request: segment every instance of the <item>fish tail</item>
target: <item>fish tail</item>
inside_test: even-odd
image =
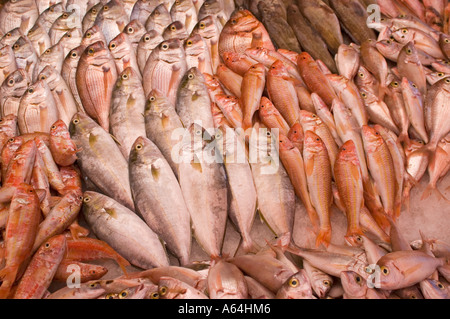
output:
[[[426,188],[422,195],[421,200],[423,200],[427,199],[434,191],[437,196],[438,196],[440,200],[443,200],[447,202],[450,202],[450,200],[445,197],[442,193],[436,186],[437,185],[429,184]]]
[[[398,143],[402,143],[403,142],[407,145],[411,145],[411,142],[409,136],[407,132],[401,132],[398,137],[397,140]]]
[[[131,265],[126,259],[120,256],[118,256],[113,259],[117,262],[117,263],[121,269],[124,274],[126,275],[127,273],[126,267]]]
[[[18,266],[11,266],[3,268],[0,272],[1,285],[0,288],[0,299],[7,299],[10,293],[12,287],[16,279],[16,278],[19,268]]]
[[[314,232],[317,233],[320,227],[320,224],[318,215],[315,209],[313,208],[309,209],[307,209],[307,213],[309,217],[313,227]]]
[[[328,247],[331,241],[331,237],[332,233],[331,227],[327,227],[329,228],[321,228],[316,238],[316,244],[315,242],[316,248],[317,248],[321,246],[322,244],[326,247]]]
[[[250,253],[255,254],[261,250],[261,248],[257,243],[252,240],[243,240],[242,243],[242,247],[245,253]]]

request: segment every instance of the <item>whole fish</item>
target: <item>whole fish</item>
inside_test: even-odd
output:
[[[275,48],[265,27],[250,11],[243,9],[241,10],[235,10],[225,25],[220,35],[218,44],[219,54],[221,57],[224,52],[244,53],[246,49],[251,47],[254,32],[261,35],[263,46],[268,49],[275,50]]]
[[[242,80],[241,93],[240,99],[241,101],[243,112],[243,122],[242,126],[244,131],[253,126],[253,117],[256,111],[258,110],[265,86],[266,80],[264,65],[259,63],[252,66],[244,75]]]
[[[158,291],[160,299],[208,299],[209,297],[199,290],[193,287],[187,283],[181,280],[172,277],[164,276],[160,278],[158,286]]]
[[[128,260],[131,264],[144,269],[149,269],[155,267],[165,267],[169,265],[168,259],[163,247],[158,237],[146,224],[140,217],[130,210],[113,199],[100,193],[89,191],[84,192],[83,207],[83,215],[96,236],[108,242],[110,246]]]
[[[69,166],[73,164],[77,158],[76,153],[78,151],[73,141],[71,140],[67,125],[62,120],[58,120],[51,126],[50,131],[50,140],[49,147],[51,151],[53,157],[58,165],[63,166]]]
[[[288,138],[280,133],[278,138],[279,142],[279,155],[284,168],[289,178],[296,195],[300,198],[305,207],[313,227],[317,229],[319,225],[319,221],[316,209],[314,208],[308,189],[308,184],[304,160],[299,150],[292,143]],[[287,225],[288,226],[287,230],[292,230],[291,216],[287,215],[288,219],[285,220],[289,222]],[[277,235],[281,235],[278,232]],[[274,220],[280,219],[278,218]]]
[[[306,1],[298,1],[297,4],[304,17],[308,20],[310,24],[320,35],[327,45],[332,54],[337,54],[340,45],[344,42],[339,19],[334,11],[330,7],[330,6],[323,1],[319,0],[308,0]]]
[[[128,159],[131,148],[136,139],[140,136],[145,136],[145,124],[143,115],[146,101],[143,88],[137,71],[130,67],[128,67],[120,73],[115,85],[112,96],[111,107],[109,118],[110,126],[110,131],[119,143],[119,147],[124,157]]]
[[[59,114],[56,102],[47,83],[43,80],[38,80],[38,81],[29,86],[21,98],[17,115],[18,115],[18,124],[21,134],[37,132],[49,132],[51,125],[59,119]]]
[[[41,55],[47,48],[51,47],[51,43],[50,38],[47,32],[48,32],[43,26],[38,23],[34,23],[36,24],[28,31],[27,35],[28,39],[33,43],[34,48],[38,55]]]
[[[208,134],[205,128],[193,122],[183,135],[183,139],[180,144],[178,177],[182,192],[191,217],[194,236],[199,244],[208,255],[212,257],[217,257],[221,255],[221,251],[224,238],[228,208],[228,191],[223,164],[216,160],[217,154],[211,154],[210,145],[212,141],[208,139]]]
[[[189,35],[188,31],[183,23],[177,20],[168,25],[164,30],[162,34],[164,40],[177,39],[184,41]]]
[[[16,60],[17,67],[25,70],[32,81],[35,81],[38,73],[39,57],[35,51],[31,42],[26,36],[21,36],[12,46]]]
[[[300,110],[299,105],[299,101],[295,87],[294,80],[289,75],[282,61],[278,60],[272,64],[267,74],[267,80],[266,78],[268,96],[278,110],[284,118],[290,127],[299,120],[299,114]]]
[[[129,18],[125,11],[123,2],[116,0],[112,0],[103,5],[103,6],[98,13],[95,19],[94,24],[99,26],[105,36],[107,43],[108,43],[120,33],[129,22]]]
[[[100,124],[101,127],[109,132],[109,117],[112,94],[118,76],[114,60],[110,52],[100,40],[86,48],[82,54],[79,61],[76,73],[76,82],[79,95],[83,106],[87,114]]]
[[[41,299],[51,284],[60,263],[66,251],[66,237],[63,235],[58,235],[50,238],[46,242],[42,244],[33,256],[28,265],[22,277],[19,282],[13,298],[16,299]]]
[[[161,42],[151,53],[147,60],[142,76],[145,95],[148,97],[150,90],[157,89],[167,96],[171,103],[175,104],[176,98],[176,93],[181,81],[187,70],[184,50],[182,41],[178,39],[172,39],[170,40]]]
[[[108,272],[108,268],[103,266],[85,263],[69,260],[65,260],[63,259],[59,265],[55,274],[53,278],[55,281],[66,282],[73,274],[73,267],[79,267],[80,273],[80,283],[83,283],[94,280],[97,280],[103,277]]]
[[[193,67],[184,74],[177,91],[175,108],[185,128],[187,128],[196,121],[198,123],[207,130],[214,128],[214,125],[211,112],[211,100],[206,86],[204,77],[197,68]]]
[[[427,85],[425,72],[423,68],[414,45],[412,42],[408,42],[402,49],[399,55],[397,65],[398,71],[401,77],[405,77],[417,86],[422,95],[425,95],[427,91]]]
[[[334,175],[339,194],[345,207],[348,223],[345,238],[350,242],[354,242],[356,237],[362,234],[359,218],[360,213],[364,203],[362,174],[361,173],[361,164],[358,158],[357,152],[355,144],[352,140],[348,140],[341,147],[334,166]]]
[[[161,3],[156,7],[146,20],[145,25],[147,32],[149,32],[153,30],[162,35],[162,34],[164,30],[169,24],[173,22],[169,11],[171,9],[166,7],[164,3]]]
[[[362,128],[362,137],[367,160],[367,162],[370,173],[374,180],[376,189],[380,195],[384,208],[387,214],[392,217],[394,216],[395,195],[396,183],[394,168],[394,166],[390,152],[385,142],[380,133],[373,128],[365,124]]]
[[[179,259],[181,264],[185,266],[189,261],[191,243],[190,216],[187,206],[182,199],[183,195],[173,171],[156,145],[144,136],[136,138],[129,156],[129,165],[130,183],[133,197],[137,210],[152,230],[165,242],[168,249]]]
[[[380,272],[379,279],[380,289],[387,290],[395,290],[411,286],[427,278],[438,268],[444,265],[444,260],[441,258],[437,258],[430,256],[424,252],[411,250],[407,251],[402,250],[389,253],[380,258],[377,263],[380,268]]]
[[[22,0],[18,1],[9,1],[5,3],[2,7],[0,11],[0,31],[4,34],[13,29],[19,27],[26,34],[31,28],[37,20],[39,15],[39,11],[36,2],[33,0]]]
[[[331,240],[331,233],[330,210],[332,199],[332,193],[331,189],[332,175],[331,164],[326,146],[320,137],[311,131],[305,131],[303,154],[306,175],[311,203],[316,210],[320,224],[319,232],[316,239],[316,248],[323,244],[327,247]]]
[[[403,77],[401,85],[404,103],[405,103],[405,108],[409,118],[411,126],[413,127],[420,137],[425,143],[428,143],[428,133],[425,127],[423,99],[423,96],[418,85],[412,82],[407,78]]]
[[[35,191],[31,185],[23,183],[16,186],[10,205],[8,220],[5,233],[5,255],[6,263],[4,267],[0,272],[0,278],[2,278],[2,285],[0,288],[0,297],[4,299],[7,298],[23,264],[31,255],[32,246],[37,232],[40,216],[39,199]]]
[[[56,69],[49,65],[40,72],[38,76],[39,80],[43,80],[47,83],[55,101],[58,110],[59,118],[68,126],[74,114],[77,113],[77,105],[75,100],[67,84],[60,74]]]
[[[320,70],[316,61],[306,52],[302,52],[298,57],[297,62],[298,68],[303,79],[308,89],[313,93],[317,93],[323,100],[328,106],[331,106],[333,99],[337,98],[336,94],[333,88],[324,73]]]
[[[197,10],[196,10],[192,0],[178,0],[180,1],[175,1],[172,5],[170,9],[170,14],[172,21],[180,21],[185,27],[188,34],[192,33],[192,30],[198,21]]]
[[[1,115],[2,117],[11,114],[17,115],[21,98],[30,84],[30,80],[27,74],[24,69],[18,69],[12,73],[5,79],[0,87],[0,103]]]
[[[83,174],[89,177],[101,191],[107,195],[112,197],[125,206],[133,210],[134,208],[129,181],[128,170],[128,164],[117,145],[111,136],[93,120],[88,116],[78,112],[73,118],[69,128],[72,138],[80,151],[77,154],[77,161]]]
[[[343,1],[329,0],[330,6],[334,11],[339,19],[342,25],[345,30],[356,43],[356,44],[360,44],[369,39],[375,40],[376,36],[374,30],[367,26],[367,21],[369,17],[366,7],[357,0],[345,0]]]
[[[301,12],[298,6],[292,4],[287,9],[287,21],[291,27],[303,51],[308,52],[314,59],[318,59],[325,63],[328,68],[335,74],[337,71],[336,64],[328,50],[327,45],[320,36],[318,32],[311,26]]]
[[[218,260],[213,262],[208,272],[208,278],[207,278],[209,297],[212,299],[246,299],[248,296],[248,288],[242,271],[234,264],[224,260]]]
[[[384,102],[385,101],[390,111],[393,120],[398,128],[400,132],[398,138],[399,142],[405,141],[408,145],[409,141],[409,135],[408,130],[410,126],[409,118],[406,112],[406,108],[401,88],[401,83],[395,79],[389,84],[388,89],[390,93],[386,95]]]
[[[252,228],[255,217],[257,204],[257,194],[250,165],[246,157],[245,142],[239,134],[232,129],[221,126],[216,129],[215,139],[216,145],[224,163],[224,167],[227,175],[227,180],[231,196],[228,214],[233,223],[237,228],[242,238],[242,246],[245,252],[255,251],[257,247],[250,233]]]
[[[150,30],[143,35],[138,44],[137,49],[137,61],[140,72],[143,74],[146,62],[151,53],[160,43],[164,41],[163,36],[154,30]]]
[[[172,150],[180,141],[180,139],[177,140],[174,135],[183,129],[183,125],[178,115],[175,110],[175,106],[168,101],[167,97],[157,90],[151,90],[145,109],[144,116],[146,135],[159,149],[171,167],[176,177],[178,177],[178,164],[172,157]]]
[[[62,65],[61,74],[62,77],[68,86],[72,95],[75,100],[78,113],[79,112],[85,112],[81,101],[76,83],[76,75],[77,67],[78,63],[83,51],[84,50],[82,46],[78,46],[78,47],[70,51],[67,55]]]

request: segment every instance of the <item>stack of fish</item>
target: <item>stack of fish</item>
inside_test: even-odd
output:
[[[0,11],[2,85],[0,89],[2,172],[1,190],[4,256],[0,290],[2,298],[328,298],[449,298],[449,246],[439,240],[424,238],[410,247],[396,225],[404,206],[408,208],[410,191],[428,171],[431,180],[423,198],[435,191],[443,201],[448,201],[435,185],[450,170],[450,126],[448,122],[450,85],[448,32],[450,7],[445,1],[273,0],[268,1],[192,0],[69,0],[58,2],[39,0],[7,1]],[[299,247],[293,239],[296,202],[300,202],[313,234],[304,234],[310,247]],[[347,219],[346,245],[333,244],[330,214],[333,203]],[[250,234],[257,211],[278,240],[260,248]],[[232,256],[222,255],[227,221],[232,221],[241,236],[242,253]],[[115,259],[125,274],[112,280],[101,280],[108,269],[85,261]],[[51,282],[69,279],[76,268],[82,284],[48,292]],[[192,264],[191,247],[194,239],[212,261]],[[87,228],[77,225],[80,210]],[[131,264],[143,271],[129,272]],[[369,16],[370,7],[381,15]]]

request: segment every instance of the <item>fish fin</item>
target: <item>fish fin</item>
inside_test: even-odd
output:
[[[69,228],[72,238],[77,239],[81,237],[86,237],[88,236],[90,232],[89,229],[83,227],[78,224],[78,222],[74,221],[69,227]]]
[[[450,203],[450,200],[445,197],[441,192],[435,185],[429,184],[426,188],[422,195],[421,200],[424,200],[428,198],[433,192],[434,191],[437,196],[438,196],[440,200],[442,199]]]
[[[15,265],[17,266],[10,266],[3,268],[0,272],[1,285],[0,290],[0,299],[4,299],[8,298],[9,295],[12,287],[16,279],[17,274],[19,269],[19,266]]]
[[[310,160],[308,160],[305,164],[305,171],[306,175],[311,176],[314,170],[314,159]]]
[[[316,248],[318,248],[322,245],[324,245],[326,247],[328,247],[331,241],[331,237],[332,233],[331,227],[327,228],[321,228],[317,236],[315,246],[316,244]]]
[[[112,134],[109,134],[111,137],[116,143],[117,144],[120,146],[122,146],[118,139]]]

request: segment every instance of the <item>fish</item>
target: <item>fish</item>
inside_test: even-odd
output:
[[[51,209],[51,193],[49,180],[47,174],[47,172],[45,168],[45,164],[40,153],[37,152],[35,157],[31,180],[31,185],[36,189],[40,189],[44,191],[46,196],[41,200],[40,205],[41,210],[44,216],[47,216]],[[17,142],[12,142],[8,147],[8,149],[14,150],[16,143],[18,148],[23,142],[23,139],[16,138]],[[3,156],[6,153],[6,157],[8,157],[8,152],[2,153]]]
[[[422,95],[426,95],[427,89],[427,84],[425,72],[419,59],[417,53],[415,49],[415,45],[410,41],[409,43],[405,45],[399,55],[397,65],[398,71],[401,77],[405,77],[417,86],[419,90]]]
[[[242,128],[243,116],[240,100],[236,97],[231,95],[221,94],[217,94],[215,97],[215,103],[224,115],[226,119],[230,124],[231,127],[236,128]]]
[[[172,21],[180,21],[185,27],[188,34],[192,33],[192,30],[198,21],[197,11],[192,1],[193,0],[178,0],[180,1],[175,1],[172,5],[170,9],[170,14]]]
[[[256,280],[249,276],[245,275],[244,276],[245,280],[247,284],[248,296],[252,299],[273,299],[275,298],[275,294],[273,293]]]
[[[61,72],[62,66],[64,59],[64,52],[62,46],[58,43],[45,50],[43,54],[39,56],[39,63],[37,67],[37,77],[39,76],[39,72],[40,74],[44,68],[49,65],[55,68],[55,70],[59,73]]]
[[[75,48],[78,47],[81,43],[83,35],[80,30],[79,28],[72,28],[65,33],[58,42],[58,44],[62,47],[63,51],[63,53],[64,59],[70,51]]]
[[[26,34],[29,30],[35,23],[39,16],[39,11],[36,2],[33,0],[24,0],[20,1],[9,1],[5,3],[2,7],[0,11],[0,31],[4,34],[13,29],[19,27]]]
[[[45,80],[38,80],[38,81],[29,86],[21,98],[17,115],[18,117],[18,125],[20,134],[38,132],[49,132],[51,125],[59,119],[59,112],[56,103],[49,87]]]
[[[30,80],[27,74],[24,69],[18,69],[10,74],[3,82],[0,87],[0,106],[1,116],[3,117],[10,114],[17,115],[22,95],[24,94],[30,84]]]
[[[416,48],[422,51],[436,59],[445,59],[445,56],[441,49],[439,45],[438,39],[432,38],[434,37],[421,30],[411,27],[402,27],[392,33],[395,40],[405,45],[408,43],[413,41]]]
[[[360,67],[360,55],[358,51],[355,47],[351,45],[341,44],[335,57],[336,64],[337,70],[336,70],[338,74],[352,81],[357,74]]]
[[[345,0],[343,1],[329,0],[330,6],[334,11],[336,15],[339,19],[343,28],[347,33],[355,42],[357,44],[361,44],[368,39],[376,40],[376,35],[373,29],[367,26],[367,22],[369,18],[369,15],[367,11],[366,6],[357,0]]]
[[[216,75],[222,85],[235,96],[239,98],[241,97],[241,90],[243,77],[238,74],[235,73],[223,64],[219,64],[217,68]]]
[[[445,55],[445,56],[448,60],[450,56],[450,37],[447,35],[443,33],[441,33],[439,39],[439,44],[441,48],[441,49]]]
[[[199,34],[197,34],[188,37],[185,41],[184,47],[186,54],[186,58],[187,68],[197,67],[201,73],[214,74],[213,68],[212,59],[208,45],[205,39]]]
[[[243,118],[242,127],[244,131],[253,126],[253,118],[256,111],[258,110],[266,83],[266,79],[264,65],[259,62],[251,67],[244,75],[242,81],[241,90],[241,94],[240,99],[243,111]]]
[[[2,191],[6,191],[6,193],[10,193],[9,200],[14,193],[14,189],[22,183],[30,183],[36,154],[37,150],[34,140],[31,140],[26,142],[21,143],[18,141],[18,146],[15,152],[11,156],[2,180]],[[9,142],[15,144],[17,139],[14,137],[14,141]],[[12,191],[7,189],[11,187]],[[3,157],[2,161],[5,159]]]
[[[31,41],[37,54],[40,55],[48,48],[52,46],[48,32],[41,24],[37,23],[35,23],[33,27],[28,31],[27,36],[30,41]]]
[[[27,73],[29,77],[33,82],[36,80],[38,72],[39,58],[33,47],[31,41],[25,36],[21,36],[12,46],[16,60],[17,68],[24,69]]]
[[[167,96],[171,103],[175,104],[177,95],[177,90],[181,82],[183,77],[188,70],[185,58],[185,53],[182,42],[178,39],[173,39],[161,42],[151,53],[147,60],[142,76],[145,95],[148,96],[150,91],[154,89],[157,89]]]
[[[437,187],[438,182],[448,171],[449,166],[448,163],[448,151],[449,147],[448,136],[442,139],[438,145],[434,156],[429,163],[427,170],[430,177],[430,180],[421,198],[424,199],[428,198],[434,191],[441,199],[446,197],[441,193]]]
[[[152,30],[145,33],[140,40],[137,47],[137,61],[140,72],[143,74],[146,62],[151,53],[160,43],[164,41],[162,35],[158,33],[154,30]]]
[[[421,139],[427,144],[429,140],[428,133],[425,127],[424,110],[424,105],[423,96],[419,87],[414,83],[407,78],[403,76],[401,84],[402,92],[406,110],[410,121],[411,126],[415,129]]]
[[[105,47],[109,45],[108,44],[104,35],[101,30],[101,29],[98,25],[94,25],[88,29],[83,35],[82,40],[80,46],[82,46],[84,51],[84,49],[98,41],[102,41],[105,46]]]
[[[194,236],[201,247],[210,257],[220,257],[224,238],[228,208],[228,199],[229,194],[228,187],[225,177],[225,170],[222,163],[217,160],[217,155],[210,150],[213,139],[209,135],[205,127],[193,122],[182,135],[182,140],[180,143],[178,156],[178,178],[182,193],[187,207],[190,214]]]
[[[317,212],[313,204],[308,188],[308,182],[305,164],[302,154],[290,141],[287,137],[279,133],[278,139],[279,145],[279,156],[293,187],[295,193],[301,200],[306,209],[307,213],[314,228],[318,229],[320,220]],[[288,229],[292,234],[292,225],[291,219],[287,219],[288,223]],[[303,151],[305,150],[303,146]]]
[[[437,280],[433,279],[426,279],[420,282],[420,289],[423,293],[425,299],[448,299],[450,298],[448,288],[448,284],[446,287],[444,284]]]
[[[333,9],[323,1],[311,0],[306,1],[298,1],[297,4],[304,17],[308,20],[310,24],[320,35],[327,45],[332,54],[337,54],[340,45],[344,42],[339,19]]]
[[[332,203],[332,192],[331,188],[332,176],[331,164],[327,149],[321,138],[312,131],[307,130],[305,133],[303,151],[303,156],[306,176],[311,203],[316,210],[320,224],[319,232],[316,239],[316,247],[323,245],[328,246],[331,240],[330,208]]]
[[[320,119],[325,123],[333,137],[338,147],[339,147],[343,144],[336,129],[336,125],[334,121],[333,115],[332,113],[328,107],[323,101],[316,93],[312,93],[311,98],[315,108],[315,112]]]
[[[60,74],[56,69],[49,65],[48,65],[39,73],[38,78],[39,80],[43,80],[47,83],[50,90],[53,96],[58,112],[58,118],[62,120],[68,126],[74,114],[78,111],[76,102],[67,84]]]
[[[95,24],[96,19],[99,13],[103,7],[105,3],[100,2],[90,8],[83,17],[82,21],[82,27],[81,29],[83,34],[85,34],[89,28],[93,27]]]
[[[118,74],[114,60],[109,50],[100,40],[84,49],[79,61],[76,73],[76,83],[81,102],[86,113],[99,123],[102,128],[109,132],[109,117],[112,94],[116,80],[117,82]]]
[[[144,90],[141,83],[139,72],[132,67],[126,67],[119,75],[114,87],[111,100],[111,107],[109,117],[109,124],[111,133],[119,143],[119,147],[125,159],[129,159],[130,151],[135,141],[140,136],[145,136],[146,132],[144,115],[146,100]]]
[[[223,28],[230,16],[231,12],[227,12],[226,4],[224,1],[216,0],[207,0],[203,1],[196,1],[193,6],[198,6],[202,2],[201,6],[197,9],[198,17],[198,21],[208,16],[212,17],[218,21]]]
[[[85,112],[78,90],[76,83],[76,76],[77,66],[80,58],[84,48],[80,45],[74,49],[69,52],[65,58],[61,70],[61,75],[64,80],[68,86],[72,95],[75,100],[78,113],[79,112]]]
[[[372,177],[373,177],[375,183],[375,187],[381,198],[386,214],[392,217],[394,216],[395,194],[396,181],[393,161],[389,150],[380,133],[375,129],[365,124],[362,128],[362,138],[366,155],[368,168]]]
[[[158,286],[158,292],[160,299],[208,299],[209,297],[205,294],[199,290],[193,287],[187,283],[181,280],[168,276],[164,276],[160,278]]]
[[[259,106],[258,114],[261,121],[264,125],[270,129],[277,128],[280,132],[286,136],[289,134],[290,129],[289,125],[281,114],[272,102],[271,100],[264,96],[261,99],[260,108]]]
[[[149,226],[165,243],[168,249],[179,259],[182,265],[189,263],[191,241],[190,214],[187,206],[184,201],[178,200],[184,197],[176,177],[167,161],[154,143],[144,136],[139,136],[134,143],[129,156],[129,164],[130,184],[133,197],[137,210]]]
[[[356,236],[362,235],[362,231],[360,225],[359,217],[361,210],[364,205],[363,186],[361,168],[361,164],[358,158],[357,152],[355,144],[352,140],[347,140],[341,147],[334,166],[334,175],[339,194],[345,207],[348,223],[345,238],[350,242],[354,242]]]
[[[304,134],[304,132],[301,124],[299,123],[295,123],[290,129],[287,135],[288,138],[301,153],[303,152]]]
[[[164,30],[162,34],[164,40],[177,39],[184,41],[189,35],[188,31],[183,23],[177,20],[168,25]]]
[[[301,269],[300,271],[296,273],[288,279],[278,291],[276,294],[275,299],[317,299],[313,295],[311,284],[305,270]]]
[[[242,241],[242,247],[245,252],[257,251],[258,246],[252,238],[251,232],[257,209],[257,193],[250,164],[246,156],[246,148],[244,140],[239,134],[239,132],[223,126],[218,126],[215,132],[214,138],[217,149],[222,159],[227,176],[227,180],[231,198],[230,201],[228,214],[231,220],[238,230],[241,235]]]
[[[41,299],[50,285],[61,261],[66,253],[66,237],[63,235],[57,235],[50,238],[40,246],[30,261],[22,277],[19,282],[14,294],[13,299]]]
[[[337,72],[336,64],[331,54],[329,53],[327,45],[320,35],[308,22],[301,12],[298,6],[292,3],[287,9],[287,22],[291,27],[300,45],[302,50],[307,52],[316,60],[321,60],[333,73]]]
[[[141,24],[145,24],[149,15],[150,15],[159,3],[159,1],[145,1],[139,0],[137,1],[133,1],[134,5],[132,7],[131,14],[130,12],[129,17],[130,21],[133,20],[139,21]]]
[[[312,288],[315,294],[320,298],[326,297],[332,286],[334,281],[332,277],[325,273],[314,267],[307,261],[303,259],[303,267],[309,279]]]
[[[343,299],[366,299],[366,295],[369,288],[365,279],[353,271],[343,271],[340,275],[340,279],[344,290],[344,294]]]
[[[76,15],[76,11],[65,11],[54,21],[48,32],[50,38],[50,42],[52,46],[59,42],[62,37],[63,37],[65,33],[74,28],[81,28],[81,22]]]
[[[82,213],[95,235],[103,240],[108,242],[111,247],[133,265],[146,269],[150,269],[156,267],[167,267],[169,263],[167,255],[159,238],[136,213],[122,205],[112,198],[97,192],[89,191],[85,191],[83,197],[83,204]],[[111,236],[112,233],[117,234],[117,236]]]
[[[250,48],[252,43],[254,33],[260,34],[262,43],[263,43],[262,47],[273,50],[276,50],[266,28],[264,26],[249,10],[243,9],[241,10],[236,10],[224,26],[219,38],[218,47],[220,57],[222,57],[224,52],[234,52],[240,54],[244,53],[246,49]]]
[[[298,57],[297,62],[298,68],[300,72],[301,76],[311,93],[317,93],[328,106],[330,107],[332,103],[333,99],[338,98],[333,88],[329,82],[327,78],[320,69],[316,61],[312,58],[310,54],[306,52],[302,52]]]
[[[289,126],[290,127],[296,123],[299,119],[300,113],[299,101],[295,87],[294,80],[289,75],[282,61],[278,60],[272,64],[267,74],[266,85],[269,98],[286,121]]]
[[[46,33],[48,33],[52,25],[56,20],[64,11],[64,6],[62,2],[58,2],[47,7],[44,11],[40,13],[35,23],[36,24],[40,24],[44,29]]]
[[[380,289],[387,290],[395,290],[405,288],[418,283],[427,278],[438,268],[444,265],[444,260],[430,256],[424,252],[411,250],[407,251],[401,250],[403,251],[396,251],[386,254],[378,260],[377,265],[380,269],[379,283]]]
[[[213,262],[208,272],[207,282],[209,295],[210,299],[248,299],[248,288],[242,271],[234,264],[224,260],[218,260]]]
[[[80,151],[77,154],[77,162],[84,176],[88,176],[101,191],[110,196],[129,209],[134,210],[134,206],[129,181],[128,168],[128,164],[117,145],[111,136],[92,119],[87,115],[78,112],[73,118],[69,127],[69,131],[72,139]]]
[[[139,42],[146,32],[145,26],[145,22],[143,23],[139,22],[139,20],[135,19],[133,19],[126,25],[123,31],[128,37],[129,38],[135,54],[137,54],[137,47]]]
[[[245,54],[240,54],[232,52],[224,52],[223,55],[223,60],[225,65],[234,72],[242,76],[246,73],[251,66],[257,63],[257,62],[247,55]]]
[[[154,30],[159,34],[163,35],[162,34],[164,30],[169,24],[173,22],[169,11],[170,7],[168,9],[164,3],[161,3],[154,9],[147,19],[145,23],[145,27],[148,33],[152,30]]]
[[[58,120],[51,126],[50,131],[50,137],[49,146],[52,156],[57,164],[61,166],[69,166],[75,163],[77,158],[76,154],[78,150],[75,144],[71,139],[69,131],[67,126],[63,120]]]
[[[118,35],[124,28],[129,22],[129,18],[125,11],[123,2],[116,0],[112,0],[103,5],[103,6],[99,11],[95,19],[94,24],[99,26],[105,36],[107,43],[108,43]]]
[[[398,80],[394,79],[388,86],[388,90],[390,90],[390,94],[387,94],[384,100],[390,111],[392,118],[396,125],[399,130],[398,141],[401,142],[405,141],[408,145],[410,140],[408,130],[410,126],[409,118],[406,112],[406,108],[401,88],[401,84]]]
[[[103,266],[85,263],[69,260],[65,260],[63,259],[59,265],[53,278],[55,281],[62,282],[67,282],[67,281],[73,273],[73,269],[80,269],[80,283],[84,283],[90,281],[97,280],[101,278],[108,273],[108,268]],[[74,268],[78,266],[80,268]]]
[[[14,194],[12,197],[10,206],[8,220],[5,233],[5,256],[6,262],[4,267],[0,272],[0,278],[2,278],[2,284],[0,288],[0,297],[4,299],[9,295],[15,281],[28,258],[31,256],[31,250],[37,231],[40,218],[39,199],[35,191],[32,186],[26,183],[22,183],[16,186]]]
[[[80,284],[80,287],[77,288],[66,286],[55,291],[48,295],[45,299],[94,299],[100,296],[106,292],[106,287],[96,280],[92,280],[85,283]]]

